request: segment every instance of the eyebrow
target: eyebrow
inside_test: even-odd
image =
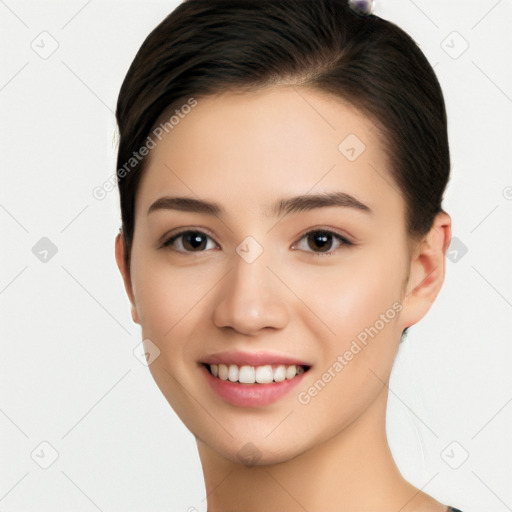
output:
[[[343,192],[331,192],[333,193],[314,194],[310,194],[280,199],[270,207],[270,215],[279,216],[283,214],[288,214],[312,210],[317,208],[334,207],[339,207],[355,209],[369,214],[373,214],[372,209],[353,196]],[[224,208],[214,202],[188,197],[174,197],[164,196],[152,203],[148,210],[147,215],[155,211],[162,210],[176,210],[185,212],[200,213],[216,216],[222,216],[225,212]]]

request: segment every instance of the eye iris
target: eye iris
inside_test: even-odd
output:
[[[308,235],[308,244],[310,248],[316,250],[319,248],[321,252],[327,252],[332,246],[332,235],[319,232]],[[310,242],[313,240],[317,247],[314,247]]]
[[[185,249],[189,250],[189,249],[193,250],[202,249],[206,246],[206,236],[200,233],[196,232],[189,232],[182,235],[183,237],[183,245]]]

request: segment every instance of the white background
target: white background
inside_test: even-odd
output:
[[[131,321],[129,304],[114,259],[114,238],[121,223],[116,189],[100,202],[91,193],[115,172],[115,107],[120,85],[143,39],[177,5],[177,1],[46,1],[0,0],[0,124],[1,155],[0,220],[1,225],[0,298],[2,356],[0,360],[0,511],[188,511],[205,507],[202,475],[194,439],[182,425],[133,351],[140,340],[140,328]],[[512,172],[510,146],[512,139],[512,1],[378,0],[375,13],[398,24],[412,35],[435,67],[447,100],[453,171],[443,206],[452,215],[455,245],[443,289],[427,317],[411,330],[400,351],[391,380],[388,433],[394,454],[405,477],[431,495],[466,512],[504,512],[512,509],[512,270]],[[31,250],[42,237],[48,237],[59,251],[44,263]]]

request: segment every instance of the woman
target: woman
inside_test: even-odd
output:
[[[208,511],[441,512],[453,510],[410,484],[401,475],[390,453],[385,428],[389,376],[403,333],[427,314],[445,279],[445,253],[451,238],[451,219],[441,206],[450,168],[446,113],[442,92],[431,66],[411,38],[396,26],[341,0],[186,0],[147,37],[126,75],[116,108],[120,133],[118,172],[123,227],[116,240],[116,258],[132,308],[132,319],[141,325],[150,372],[167,400],[196,439],[208,498]]]

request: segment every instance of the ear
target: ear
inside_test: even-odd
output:
[[[121,231],[116,237],[115,242],[115,254],[116,262],[123,279],[125,289],[131,304],[131,314],[134,322],[140,324],[140,321],[136,307],[132,287],[130,272],[130,268],[126,265],[124,241]]]
[[[435,217],[433,225],[429,233],[416,246],[411,257],[409,277],[405,287],[405,295],[402,300],[403,308],[400,319],[403,324],[403,329],[416,323],[425,316],[434,302],[444,282],[446,260],[445,256],[451,240],[451,218],[447,213],[441,212]]]

